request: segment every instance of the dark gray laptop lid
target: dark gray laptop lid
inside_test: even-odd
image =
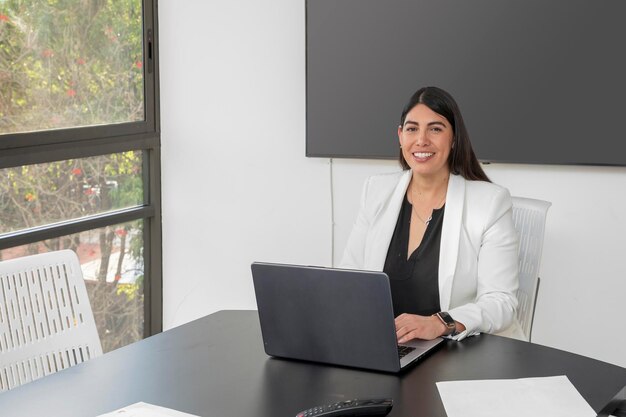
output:
[[[385,273],[262,263],[253,263],[251,267],[265,351],[268,355],[280,357],[394,372],[400,369],[395,331],[392,302],[388,278]]]

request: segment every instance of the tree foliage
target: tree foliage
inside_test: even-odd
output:
[[[142,3],[138,0],[0,0],[0,135],[13,133],[137,121],[144,119],[143,53]],[[0,234],[143,204],[142,152],[124,152],[116,154],[0,169]],[[13,249],[12,256],[66,248],[85,254],[95,246],[99,264],[95,282],[87,283],[91,302],[105,352],[143,337],[143,221],[121,225],[104,227],[92,233],[81,233]],[[126,261],[138,269],[131,284],[120,284]],[[5,250],[0,256],[6,258],[10,250]]]
[[[142,11],[141,2],[137,0],[0,0],[0,133],[7,133],[144,120],[143,88]]]

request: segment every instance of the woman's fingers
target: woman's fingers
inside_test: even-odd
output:
[[[445,327],[436,317],[428,316],[423,316],[408,314],[402,314],[395,319],[396,332],[398,343],[404,343],[410,340],[418,338],[418,339],[431,340],[441,336],[445,331]]]

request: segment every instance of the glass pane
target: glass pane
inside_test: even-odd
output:
[[[142,151],[126,152],[93,157],[0,169],[0,234],[70,219],[74,219],[118,209],[136,206],[143,204]]]
[[[0,0],[0,134],[118,123],[144,120],[143,41],[142,0]]]
[[[103,349],[107,352],[134,342],[143,338],[144,306],[144,290],[143,221],[140,220],[66,236],[37,243],[7,249],[0,251],[0,260],[4,260],[62,249],[73,249],[78,255]]]

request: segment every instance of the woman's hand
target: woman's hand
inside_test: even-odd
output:
[[[447,331],[446,327],[438,317],[434,316],[422,316],[404,313],[395,318],[395,324],[398,343],[404,343],[416,338],[426,340],[431,340],[441,336]]]

